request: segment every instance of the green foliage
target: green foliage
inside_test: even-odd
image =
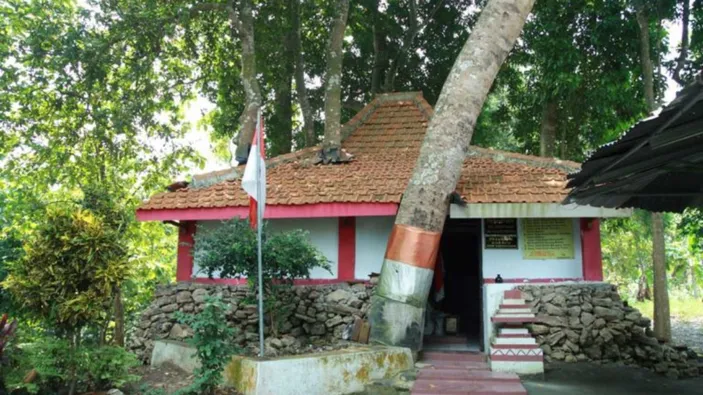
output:
[[[607,281],[617,285],[633,299],[642,295],[645,286],[652,283],[652,242],[650,213],[636,209],[631,218],[608,219],[602,222],[601,231],[604,271]],[[698,300],[700,289],[703,285],[703,268],[700,263],[703,256],[699,236],[701,221],[695,209],[681,214],[665,214],[665,228],[667,271],[670,293],[683,293]]]
[[[89,212],[79,209],[74,210],[57,208],[49,210],[43,223],[39,224],[31,239],[24,245],[25,255],[10,266],[10,274],[2,285],[12,293],[20,305],[40,320],[46,320],[64,331],[71,332],[88,324],[97,323],[105,309],[112,301],[114,287],[120,285],[129,272],[129,266],[125,256],[126,247],[116,231],[104,225],[100,219]]]
[[[211,277],[217,272],[221,278],[247,278],[253,281],[257,276],[257,255],[256,232],[249,225],[248,221],[235,218],[221,223],[221,226],[214,228],[199,227],[196,233],[194,257],[202,271]],[[277,233],[269,233],[266,227],[262,230],[262,252],[263,276],[265,284],[271,284],[274,279],[280,282],[289,283],[296,278],[308,278],[312,268],[319,267],[330,270],[329,261],[314,247],[309,243],[306,232],[299,230]]]
[[[140,378],[129,373],[130,369],[136,367],[139,363],[136,356],[119,347],[111,346],[82,346],[75,348],[66,340],[48,337],[36,342],[25,346],[19,351],[19,356],[15,362],[15,371],[12,375],[13,381],[8,383],[11,389],[23,388],[32,394],[59,393],[64,390],[68,381],[75,375],[79,388],[86,391],[91,390],[104,390],[124,385],[136,381]],[[34,383],[24,384],[21,377],[31,369],[35,369],[37,373],[37,378]]]
[[[182,392],[186,394],[214,394],[215,389],[222,383],[222,375],[224,367],[231,361],[231,356],[238,352],[234,341],[235,329],[227,325],[226,313],[228,308],[220,298],[208,297],[205,301],[205,306],[202,311],[196,314],[186,314],[179,311],[175,312],[175,316],[180,322],[189,326],[194,331],[194,335],[188,342],[197,349],[196,354],[202,366],[194,372],[195,380],[192,385]]]
[[[4,352],[10,341],[14,338],[17,327],[17,321],[8,322],[8,318],[7,314],[3,314],[0,320],[0,366],[2,366],[5,360],[5,352]]]

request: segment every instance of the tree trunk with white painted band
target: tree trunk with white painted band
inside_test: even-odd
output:
[[[535,0],[490,0],[483,10],[476,25],[453,66],[436,105],[414,172],[402,199],[393,232],[398,237],[390,237],[379,285],[373,298],[370,311],[371,341],[378,344],[406,346],[416,351],[421,350],[425,305],[431,284],[434,261],[429,262],[436,255],[448,208],[449,196],[455,189],[469,146],[475,124],[489,90],[501,66],[519,35]]]

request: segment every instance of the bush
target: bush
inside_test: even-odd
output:
[[[125,253],[126,248],[118,232],[104,225],[101,220],[86,210],[53,209],[48,211],[45,222],[39,224],[35,234],[24,246],[25,255],[10,265],[9,275],[3,284],[20,304],[39,320],[48,320],[51,325],[68,333],[77,332],[85,325],[99,322],[113,301],[114,287],[119,286],[128,273],[128,264]]]
[[[227,325],[226,313],[227,307],[220,298],[208,297],[205,302],[205,306],[199,314],[185,314],[179,311],[175,312],[176,318],[182,323],[191,327],[195,334],[188,342],[196,348],[196,354],[202,366],[194,372],[195,380],[193,384],[181,392],[188,394],[214,394],[215,389],[222,383],[222,375],[224,367],[231,361],[231,357],[238,351],[234,343],[235,330]]]
[[[262,230],[262,273],[266,303],[265,308],[269,316],[273,333],[277,335],[278,324],[275,317],[281,316],[284,303],[278,298],[278,287],[290,285],[297,278],[309,278],[310,271],[317,266],[330,271],[330,262],[313,246],[309,243],[307,232],[300,230],[270,234],[264,226]],[[194,258],[202,271],[211,278],[217,272],[221,278],[247,278],[249,286],[255,290],[257,285],[258,267],[257,254],[256,231],[251,228],[248,221],[235,218],[223,222],[221,227],[213,229],[200,227],[195,236]]]
[[[215,229],[199,227],[195,237],[194,257],[202,271],[211,277],[217,272],[221,278],[247,278],[253,281],[257,278],[257,254],[256,231],[252,229],[247,221],[235,218],[231,220],[222,222],[222,226]],[[330,271],[330,262],[307,240],[307,233],[301,230],[270,234],[265,226],[262,231],[263,273],[264,282],[269,284],[274,280],[284,283],[289,283],[296,278],[308,278],[311,270],[316,267],[320,267]]]
[[[9,343],[14,337],[17,326],[17,321],[14,320],[8,324],[8,319],[7,314],[4,314],[0,320],[0,394],[5,394],[5,378],[4,376],[6,367],[8,364],[8,360],[6,350]]]
[[[119,347],[113,346],[83,346],[76,348],[72,347],[69,341],[55,338],[45,338],[37,342],[26,346],[20,350],[15,362],[13,380],[8,387],[15,389],[23,388],[32,394],[45,393],[59,393],[66,390],[66,383],[74,376],[76,380],[76,388],[83,391],[96,390],[105,390],[116,387],[120,387],[128,383],[136,381],[140,378],[128,372],[140,363],[135,356]],[[36,372],[36,378],[34,382],[26,384],[22,382],[22,377],[33,368]]]

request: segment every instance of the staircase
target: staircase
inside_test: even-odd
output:
[[[461,394],[472,395],[526,395],[527,393],[516,374],[512,373],[493,372],[489,370],[485,355],[474,353],[424,352],[422,360],[423,364],[429,365],[420,370],[411,392],[412,395],[457,395]]]
[[[530,307],[523,298],[521,291],[517,290],[511,290],[504,293],[503,301],[500,305],[498,310],[491,320],[498,329],[497,335],[492,342],[489,354],[491,370],[495,372],[508,372],[524,374],[544,373],[543,352],[528,331],[524,324],[537,321]]]

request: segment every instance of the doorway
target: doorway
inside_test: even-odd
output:
[[[440,318],[435,320],[435,330],[443,318],[445,327],[435,331],[425,339],[426,348],[450,350],[478,351],[482,349],[481,337],[482,329],[482,275],[481,270],[482,264],[481,219],[447,219],[440,244],[440,251],[442,270],[435,271],[435,276],[443,272],[443,297],[437,301],[436,292],[431,292],[430,310],[434,311],[432,316]]]

